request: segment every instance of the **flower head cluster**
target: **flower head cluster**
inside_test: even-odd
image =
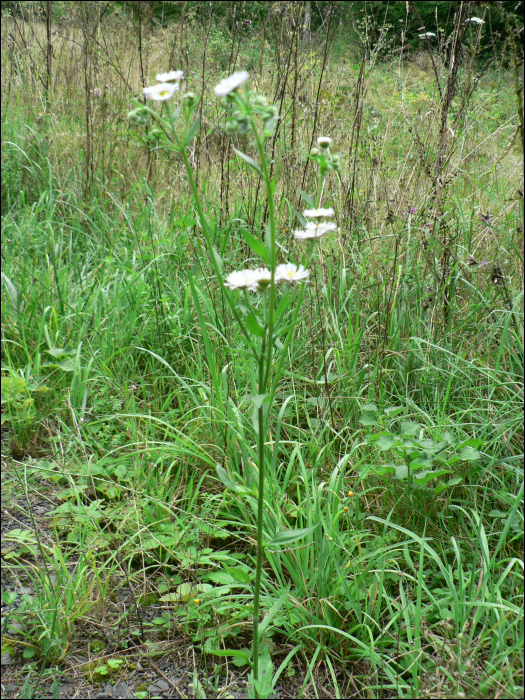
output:
[[[156,79],[159,83],[175,83],[183,78],[183,71],[178,70],[176,71],[172,71],[165,73],[157,74]]]
[[[227,78],[223,79],[219,84],[214,87],[214,92],[217,97],[226,97],[237,90],[240,87],[248,80],[249,76],[248,71],[241,71],[235,73]]]
[[[419,34],[418,37],[420,39],[427,39],[432,38],[436,36],[436,34],[432,32],[426,32],[423,34]]]
[[[271,284],[271,271],[266,268],[259,268],[255,270],[246,269],[232,272],[226,277],[225,286],[232,290],[243,289],[251,291],[262,291]],[[301,265],[296,265],[289,263],[277,265],[275,276],[275,283],[286,281],[292,283],[302,282],[308,279],[310,273]]]
[[[298,282],[309,279],[309,270],[305,269],[303,265],[298,265],[288,263],[277,266],[275,279],[277,281]]]
[[[175,83],[160,83],[156,85],[143,88],[143,93],[146,98],[155,101],[165,101],[170,99],[179,89],[179,85]]]
[[[128,113],[128,119],[130,123],[139,126],[146,126],[149,121],[149,113],[147,109],[143,107],[138,108],[133,110]]]
[[[318,137],[317,142],[318,146],[322,149],[326,149],[329,148],[332,143],[332,139],[329,137]]]
[[[183,71],[169,71],[171,72],[157,74],[156,79],[159,83],[156,85],[143,88],[143,93],[146,98],[156,101],[165,101],[170,99],[180,88],[178,81],[183,78]]]
[[[318,163],[323,177],[327,174],[329,170],[333,170],[338,173],[340,172],[340,159],[338,155],[332,155],[330,152],[330,147],[332,143],[332,139],[327,136],[320,136],[317,140],[317,147],[312,148],[310,152],[310,157]]]
[[[294,238],[303,240],[319,238],[331,231],[337,231],[338,229],[336,224],[332,222],[327,222],[323,220],[334,215],[334,211],[332,208],[320,209],[314,209],[304,210],[303,215],[307,218],[314,219],[314,221],[307,223],[304,230],[298,230],[294,231]]]
[[[478,25],[482,25],[486,22],[482,19],[477,17],[471,17],[464,22],[467,23],[473,23]]]

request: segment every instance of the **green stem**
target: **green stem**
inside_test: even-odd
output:
[[[268,383],[272,362],[274,326],[275,279],[276,260],[275,241],[275,221],[274,200],[270,173],[264,149],[264,144],[254,124],[253,131],[255,137],[263,171],[268,198],[269,225],[270,235],[269,246],[270,250],[268,251],[269,257],[271,276],[270,292],[268,308],[267,359],[263,382],[266,387]]]
[[[263,512],[264,506],[265,442],[264,407],[262,403],[258,409],[258,451],[259,473],[257,519],[257,543],[256,572],[253,607],[253,664],[254,680],[259,681],[259,616],[263,550]],[[265,373],[265,339],[263,339],[259,361],[259,394],[265,393],[264,377]],[[258,698],[258,689],[254,688],[255,697]]]

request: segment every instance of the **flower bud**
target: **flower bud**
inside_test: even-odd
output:
[[[192,107],[196,104],[197,100],[197,95],[193,92],[188,92],[184,97],[184,104],[188,107]]]
[[[256,95],[254,98],[252,103],[254,107],[259,107],[264,108],[268,107],[268,101],[266,97],[262,95]]]
[[[333,140],[329,137],[318,137],[317,142],[318,146],[322,149],[326,149],[331,145],[332,141]]]
[[[314,148],[311,149],[310,155],[313,156],[317,156],[319,153],[319,149],[318,149],[314,147]]]
[[[224,126],[224,130],[226,134],[231,136],[236,134],[238,130],[238,126],[237,122],[232,121],[228,121]]]

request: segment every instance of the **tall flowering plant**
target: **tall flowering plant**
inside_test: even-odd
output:
[[[221,100],[225,115],[224,131],[229,135],[251,134],[258,154],[258,162],[239,150],[234,149],[243,162],[263,180],[268,201],[268,218],[264,237],[258,238],[242,230],[246,242],[262,263],[258,268],[231,271],[224,277],[222,260],[214,248],[210,228],[205,215],[187,150],[198,130],[199,122],[195,115],[198,99],[194,93],[187,93],[179,106],[171,108],[166,104],[178,92],[182,71],[173,71],[157,76],[158,84],[144,89],[144,95],[150,100],[163,103],[161,111],[140,106],[128,115],[131,122],[143,127],[149,126],[148,137],[178,152],[184,163],[206,245],[209,261],[221,286],[231,310],[256,362],[258,393],[253,399],[258,458],[257,521],[257,548],[255,581],[253,589],[253,654],[251,658],[242,652],[228,652],[245,657],[251,668],[249,683],[256,698],[265,697],[272,691],[272,667],[267,648],[262,643],[262,637],[269,620],[267,614],[264,625],[260,623],[260,598],[262,567],[265,547],[271,544],[287,544],[306,536],[313,528],[293,532],[285,531],[276,534],[272,540],[265,542],[263,535],[264,498],[266,465],[271,452],[279,447],[267,443],[268,428],[275,394],[294,331],[297,325],[310,273],[309,268],[319,238],[338,229],[331,220],[334,215],[333,208],[319,208],[324,178],[330,169],[339,170],[339,158],[330,153],[331,138],[321,136],[309,156],[319,166],[319,185],[315,206],[303,212],[305,227],[294,232],[294,238],[305,243],[298,261],[279,262],[275,210],[275,183],[271,176],[265,145],[274,132],[279,118],[278,109],[263,96],[250,91],[246,85],[250,75],[245,71],[236,73],[220,82],[214,89],[215,95]],[[218,464],[217,474],[226,486],[233,486],[226,470]],[[285,601],[289,592],[285,591],[268,615],[274,616]],[[189,284],[197,305],[198,299],[190,273]],[[293,318],[284,323],[285,313],[291,309]]]

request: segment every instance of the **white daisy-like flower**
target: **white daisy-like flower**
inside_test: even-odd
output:
[[[160,83],[156,85],[144,88],[143,93],[146,98],[156,101],[165,101],[171,98],[179,89],[179,85],[174,83]]]
[[[171,71],[166,73],[157,74],[156,79],[158,82],[165,83],[171,83],[176,82],[182,79],[184,74],[180,69],[175,71]]]
[[[242,72],[237,72],[227,78],[222,80],[214,89],[215,96],[224,97],[232,93],[244,84],[248,80],[249,76],[248,71],[240,71]]]
[[[313,218],[315,219],[320,218],[324,218],[334,216],[335,211],[331,207],[329,208],[308,209],[303,211],[303,216],[307,218]]]
[[[420,39],[431,38],[436,36],[436,34],[432,32],[427,32],[423,34],[419,34],[418,37]]]
[[[333,140],[329,137],[320,137],[317,139],[317,143],[320,148],[326,148],[330,146]]]
[[[480,18],[476,17],[472,17],[468,19],[467,18],[466,23],[474,23],[480,25],[484,24],[486,22]]]
[[[294,231],[294,238],[299,239],[314,239],[319,238],[329,232],[338,230],[336,224],[330,222],[317,224],[309,221],[306,226],[305,230],[298,230]]]
[[[289,263],[285,264],[277,265],[275,279],[278,281],[299,282],[305,280],[309,277],[309,270],[305,269],[303,265],[297,265]]]
[[[231,272],[226,278],[224,282],[224,286],[230,289],[250,289],[253,293],[258,289],[260,277],[257,270],[235,270],[235,272]]]
[[[271,284],[271,271],[266,268],[259,268],[253,271],[253,275],[256,285],[256,289],[260,290],[264,289]]]

